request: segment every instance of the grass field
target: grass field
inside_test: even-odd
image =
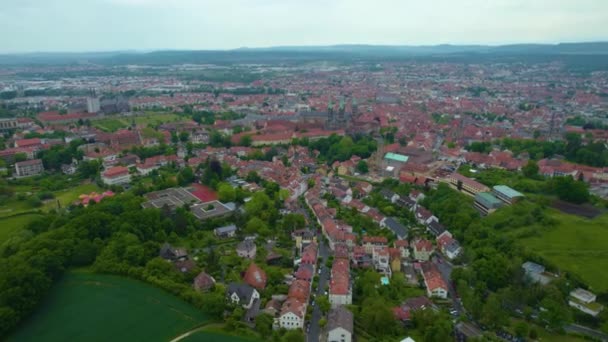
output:
[[[128,128],[134,121],[136,125],[143,126],[156,125],[164,123],[184,120],[186,119],[176,114],[168,113],[161,113],[147,112],[146,115],[130,117],[121,117],[109,118],[93,121],[93,126],[98,128],[107,132],[114,132],[122,128]]]
[[[69,272],[52,290],[40,307],[8,340],[13,341],[167,341],[205,322],[206,318],[199,310],[162,290],[141,282],[121,277],[80,272]],[[223,340],[217,339],[217,341],[240,341],[228,339]]]
[[[44,208],[48,210],[57,208],[57,200],[60,203],[62,208],[69,206],[72,202],[76,201],[81,194],[88,194],[94,191],[99,193],[104,190],[100,188],[95,184],[83,184],[76,187],[55,192],[54,191],[55,199],[50,200],[45,204]]]
[[[108,119],[98,120],[93,122],[93,126],[107,132],[113,132],[119,129],[128,127],[130,125],[129,121],[126,120],[121,118],[120,119],[116,118],[118,119]]]
[[[590,286],[593,291],[600,292],[608,291],[608,273],[602,271],[608,263],[608,220],[608,213],[591,220],[558,212],[554,209],[547,212],[559,222],[556,226],[538,236],[522,240],[523,245],[530,250],[538,253],[557,266],[563,271],[570,272],[578,276]]]
[[[41,215],[35,214],[27,214],[29,215],[24,215],[5,218],[0,218],[0,244],[4,243],[11,236],[17,232],[22,229],[30,222]]]
[[[179,341],[186,342],[258,342],[262,340],[251,337],[246,337],[229,335],[220,328],[222,327],[215,327],[214,325],[210,325],[203,328],[182,339]]]

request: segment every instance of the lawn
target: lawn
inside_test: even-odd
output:
[[[211,325],[199,330],[184,338],[179,341],[188,342],[257,342],[262,341],[253,337],[234,336],[227,333],[221,330],[221,328]]]
[[[95,121],[93,122],[93,126],[107,132],[113,132],[119,130],[117,129],[126,128],[130,125],[130,122],[124,119],[120,118],[107,118],[109,119],[104,119]]]
[[[150,112],[152,113],[146,113],[146,115],[133,117],[133,119],[137,125],[141,125],[145,126],[149,124],[153,125],[165,123],[169,122],[182,121],[186,119],[176,114],[168,113],[156,113]]]
[[[526,248],[541,255],[554,264],[560,267],[562,271],[571,272],[579,277],[590,286],[593,291],[598,292],[608,291],[608,273],[602,271],[608,262],[608,214],[604,214],[591,220],[558,212],[554,209],[547,212],[559,222],[555,227],[543,232],[538,236],[524,239],[522,242]]]
[[[81,194],[88,194],[92,192],[100,192],[104,191],[95,184],[83,184],[78,186],[64,190],[54,192],[55,198],[46,202],[44,206],[46,210],[55,209],[57,206],[57,202],[58,200],[62,208],[69,206],[72,202],[76,201]]]
[[[205,322],[206,318],[199,310],[162,290],[141,282],[122,277],[81,272],[69,272],[56,284],[38,310],[20,326],[18,330],[7,340],[12,341],[167,341]],[[227,339],[224,341],[240,341]]]
[[[0,218],[0,245],[10,238],[14,234],[18,231],[22,229],[30,222],[34,219],[41,216],[37,214],[29,214],[27,215],[23,215],[6,218]]]

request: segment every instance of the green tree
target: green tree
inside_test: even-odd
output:
[[[274,319],[273,317],[267,314],[264,313],[257,316],[256,315],[255,322],[255,328],[258,333],[263,337],[267,337],[272,335],[272,327]]]
[[[357,165],[356,168],[360,173],[365,174],[369,172],[369,170],[367,162],[364,160],[360,160]]]
[[[179,141],[183,142],[184,143],[188,141],[189,140],[189,136],[188,132],[182,131],[179,135]]]
[[[226,183],[220,183],[218,187],[218,196],[220,201],[225,203],[228,202],[234,202],[236,199],[236,191],[230,184]]]
[[[320,296],[319,296],[316,301],[319,308],[323,314],[327,314],[328,313],[331,307],[331,303],[329,301],[328,297],[324,295]]]
[[[535,161],[530,159],[527,163],[522,169],[523,175],[529,178],[534,178],[538,176],[539,168],[536,162]]]
[[[252,142],[252,138],[250,134],[244,134],[246,135],[242,135],[239,140],[239,145],[244,146],[251,146]]]
[[[181,170],[178,174],[177,179],[178,184],[183,186],[186,185],[193,183],[195,179],[193,171],[189,166],[187,166]]]

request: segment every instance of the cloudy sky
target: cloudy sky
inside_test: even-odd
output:
[[[285,45],[376,44],[425,45],[449,43],[454,44],[502,44],[535,42],[546,43],[584,41],[608,41],[608,0],[213,0],[0,0],[0,52],[139,50],[168,49],[228,49],[242,47],[261,47]]]

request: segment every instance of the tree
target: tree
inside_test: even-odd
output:
[[[183,186],[183,185],[187,185],[193,183],[195,178],[194,175],[192,168],[188,166],[185,167],[185,168],[180,171],[177,177],[177,183]]]
[[[586,182],[574,180],[570,175],[566,177],[556,177],[552,179],[552,182],[550,182],[550,186],[555,194],[562,200],[569,202],[578,204],[587,202],[589,199],[589,195],[588,186]]]
[[[539,167],[535,161],[530,159],[527,163],[522,169],[523,175],[529,178],[533,178],[537,176],[539,171]]]
[[[291,231],[304,228],[306,224],[304,216],[300,214],[290,213],[283,217],[282,225],[283,229],[288,231],[291,232]]]
[[[255,330],[260,333],[261,336],[267,337],[271,335],[272,333],[272,327],[274,319],[273,317],[267,314],[264,313],[257,316],[256,315],[255,322]]]
[[[360,173],[365,174],[369,172],[368,165],[366,161],[362,160],[360,160],[357,165],[356,167],[357,169]]]
[[[324,295],[317,297],[317,304],[322,313],[325,314],[329,311],[331,307],[331,303],[329,301],[328,297]]]
[[[361,317],[361,321],[366,331],[376,336],[383,336],[392,334],[396,326],[395,317],[388,304],[381,298],[368,297],[364,300],[360,316]]]
[[[220,183],[218,187],[218,192],[219,200],[224,203],[229,202],[234,202],[236,199],[236,191],[230,184],[226,183]]]
[[[254,233],[258,234],[262,236],[267,236],[270,232],[270,231],[267,224],[259,218],[257,217],[253,217],[247,222],[245,230],[247,234],[254,234]]]
[[[491,293],[488,297],[483,307],[482,312],[481,322],[486,325],[493,328],[499,328],[508,323],[508,316],[503,309],[499,299],[498,295]]]
[[[541,301],[541,306],[544,310],[540,311],[539,318],[547,321],[549,326],[553,329],[560,330],[564,324],[569,322],[572,320],[572,316],[571,312],[567,306],[563,303],[551,298],[546,298]]]
[[[252,142],[252,138],[250,134],[244,134],[246,135],[242,135],[239,140],[239,145],[244,146],[251,146]]]
[[[515,332],[517,336],[522,338],[528,336],[529,331],[529,327],[527,323],[523,321],[519,321],[515,326]]]
[[[287,331],[281,340],[283,342],[301,342],[305,341],[305,337],[302,331],[297,329],[293,329],[295,330],[291,330]]]
[[[186,142],[189,140],[189,136],[188,132],[182,131],[179,135],[179,139],[180,141],[185,143]]]
[[[325,327],[327,323],[327,319],[323,317],[324,318],[319,319],[319,322],[318,323],[321,328],[325,328]]]

